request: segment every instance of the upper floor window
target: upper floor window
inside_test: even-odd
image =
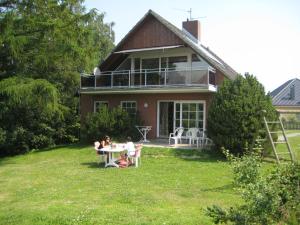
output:
[[[137,107],[136,101],[122,101],[121,104],[122,109],[126,111],[128,111],[126,112],[130,115],[136,115]]]
[[[142,68],[143,70],[148,69],[158,69],[159,67],[159,58],[145,58],[147,59],[142,59]]]
[[[175,57],[168,57],[168,68],[172,70],[176,70],[185,69],[188,67],[187,58],[187,56],[177,56]]]
[[[123,70],[131,70],[131,58],[128,58],[124,60],[116,70],[120,71]]]
[[[98,112],[104,107],[108,107],[108,102],[106,101],[94,101],[94,112]]]

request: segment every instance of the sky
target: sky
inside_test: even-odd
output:
[[[86,0],[85,5],[88,10],[94,8],[101,12],[105,13],[104,21],[108,23],[112,22],[116,23],[113,28],[116,37],[115,44],[119,42],[142,17],[143,17],[150,8],[176,26],[181,29],[183,23],[189,16],[188,10],[192,8],[192,18],[198,18],[201,23],[201,41],[203,45],[207,46],[235,70],[243,75],[246,72],[255,75],[260,82],[265,86],[266,91],[271,91],[290,79],[296,78],[300,78],[300,0],[198,0],[93,0]]]

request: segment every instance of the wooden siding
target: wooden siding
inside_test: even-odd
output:
[[[126,39],[122,45],[117,49],[117,51],[133,49],[146,48],[156,47],[169,46],[180,45],[184,45],[183,41],[178,37],[171,31],[155,18],[151,15],[144,20]]]

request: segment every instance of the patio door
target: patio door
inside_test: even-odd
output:
[[[205,125],[204,123],[205,119],[205,106],[204,102],[187,102],[181,101],[183,102],[175,102],[174,115],[174,125],[175,129],[179,127],[184,127],[186,131],[188,128],[195,127],[202,129],[204,129]]]
[[[159,137],[168,137],[169,135],[169,133],[173,132],[174,128],[174,102],[159,102]]]

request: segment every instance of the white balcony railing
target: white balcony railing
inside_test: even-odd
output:
[[[81,74],[81,89],[90,88],[134,88],[153,87],[176,86],[204,86],[215,85],[215,70],[209,66],[204,68],[196,68],[179,70],[165,69],[157,70],[159,69],[153,69],[133,71],[132,70],[116,71],[111,71],[103,72],[99,75],[93,75]]]

